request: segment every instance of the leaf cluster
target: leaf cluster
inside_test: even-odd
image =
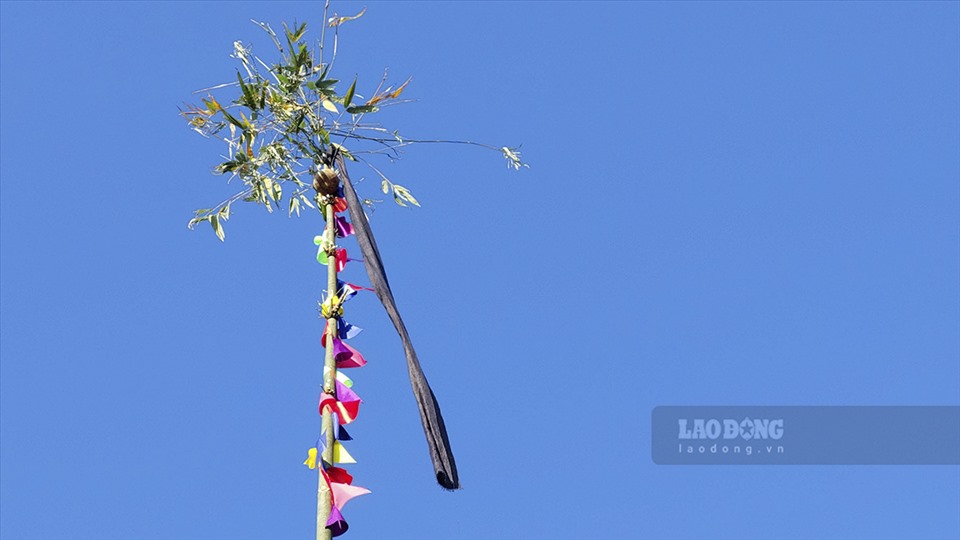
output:
[[[235,42],[233,56],[241,63],[235,74],[236,81],[207,89],[211,91],[227,88],[237,90],[230,101],[219,99],[212,93],[201,99],[203,105],[188,105],[180,111],[190,127],[205,137],[218,137],[227,144],[227,154],[214,169],[214,173],[240,179],[244,186],[241,191],[212,208],[199,209],[187,225],[192,228],[203,221],[208,221],[219,238],[224,239],[222,222],[229,218],[231,205],[238,200],[257,203],[271,212],[281,206],[287,188],[288,215],[299,214],[303,205],[315,209],[315,196],[309,193],[310,184],[302,179],[323,166],[332,146],[338,148],[347,159],[358,159],[342,144],[364,126],[358,122],[362,115],[376,113],[382,105],[398,98],[410,80],[396,88],[378,89],[372,98],[365,101],[358,99],[356,77],[344,92],[337,91],[340,81],[330,76],[331,63],[316,60],[314,50],[306,40],[307,24],[284,25],[283,42],[269,24],[254,21],[268,34],[280,54],[280,60],[269,65],[239,41]],[[337,27],[351,18],[343,17],[331,21],[331,26]],[[338,137],[341,143],[333,142],[331,137]]]
[[[365,10],[352,17],[331,16],[316,46],[307,41],[307,24],[285,25],[281,36],[267,23],[253,21],[267,34],[279,53],[279,59],[269,64],[253,53],[252,47],[235,41],[232,55],[239,63],[233,81],[199,91],[208,93],[198,105],[187,104],[180,110],[189,127],[204,137],[220,139],[226,143],[227,152],[212,172],[242,181],[242,189],[217,205],[197,210],[187,226],[192,228],[206,220],[218,237],[224,239],[223,222],[230,218],[231,205],[237,201],[252,202],[272,212],[285,203],[289,215],[300,214],[302,207],[320,208],[319,197],[312,191],[312,175],[328,164],[332,149],[351,161],[362,161],[371,167],[381,179],[383,192],[391,195],[396,203],[403,206],[420,204],[408,189],[391,181],[378,169],[358,154],[384,154],[391,159],[398,157],[400,147],[419,142],[456,142],[478,144],[467,141],[420,141],[403,139],[397,130],[390,132],[381,125],[363,120],[385,106],[404,102],[399,99],[410,82],[410,78],[395,87],[387,85],[387,72],[369,98],[364,98],[358,90],[357,76],[347,85],[332,75],[338,44],[338,32],[341,24],[361,17]],[[501,151],[513,168],[524,166],[517,150],[479,145]],[[333,53],[326,63],[323,54],[327,28],[333,28]],[[358,148],[351,150],[345,146],[349,142]],[[221,96],[226,91],[233,91],[229,97]]]

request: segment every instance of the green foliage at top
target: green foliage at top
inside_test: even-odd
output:
[[[209,222],[218,237],[224,239],[223,222],[230,218],[231,205],[240,200],[262,205],[269,213],[286,205],[289,215],[300,213],[302,207],[319,208],[319,202],[312,188],[313,173],[322,168],[332,146],[346,158],[365,163],[380,177],[383,191],[403,206],[420,204],[408,189],[391,181],[360,154],[384,154],[397,158],[399,149],[410,144],[430,142],[452,142],[476,145],[497,150],[507,159],[508,166],[518,169],[523,166],[518,148],[494,147],[468,141],[430,141],[406,139],[378,124],[365,120],[383,107],[402,102],[399,98],[410,82],[409,78],[401,84],[388,86],[386,72],[374,91],[366,97],[358,91],[358,78],[348,84],[332,77],[331,69],[335,62],[340,24],[362,17],[365,10],[352,17],[333,16],[328,20],[315,51],[306,40],[307,24],[285,26],[281,37],[266,23],[254,21],[269,36],[279,53],[279,60],[271,64],[265,62],[239,41],[234,42],[232,57],[240,62],[233,81],[203,90],[208,92],[201,105],[187,105],[180,111],[190,127],[202,136],[222,139],[227,144],[227,153],[214,169],[214,173],[240,179],[244,186],[241,190],[213,207],[197,210],[187,225],[191,228],[204,221]],[[333,53],[328,63],[323,62],[323,51],[327,28],[333,28]],[[233,90],[233,98],[215,97],[213,91]],[[359,149],[347,149],[347,143],[357,144]],[[374,147],[367,150],[360,143]]]

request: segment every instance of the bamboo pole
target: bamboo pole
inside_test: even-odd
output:
[[[323,389],[325,393],[336,397],[335,383],[336,379],[336,366],[334,354],[334,339],[337,335],[336,305],[335,297],[337,293],[337,277],[335,220],[334,197],[327,195],[325,199],[326,228],[324,233],[327,252],[327,293],[325,302],[332,309],[326,321],[326,342],[323,381]],[[331,512],[332,494],[323,477],[324,468],[333,464],[334,446],[335,442],[333,418],[329,407],[322,412],[321,430],[325,439],[325,447],[318,466],[317,540],[331,540],[332,536],[331,532],[326,526]]]

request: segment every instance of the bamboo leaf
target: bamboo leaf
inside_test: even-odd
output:
[[[279,182],[274,182],[273,187],[271,191],[271,195],[274,201],[278,204],[282,199],[282,187]]]
[[[244,124],[237,119],[228,112],[224,108],[220,107],[219,110],[228,121],[233,125],[240,128],[241,130],[245,129]]]
[[[187,225],[188,229],[193,230],[196,225],[203,221],[205,221],[208,219],[205,217],[197,217],[190,219]]]
[[[256,98],[250,86],[245,83],[239,71],[237,73],[237,79],[241,89],[242,95],[241,103],[250,109],[255,112],[258,108],[259,101]]]
[[[225,235],[222,227],[216,214],[212,214],[209,216],[209,220],[214,231],[217,237],[223,242],[225,239]]]
[[[379,109],[378,107],[371,105],[364,105],[362,106],[357,106],[349,107],[345,110],[349,113],[354,114],[373,113],[378,111]]]
[[[292,41],[300,41],[304,35],[306,31],[307,27],[306,23],[302,23],[299,27],[291,37]]]
[[[344,98],[343,106],[349,107],[354,95],[357,81],[356,76],[355,79],[348,90]]]
[[[394,184],[394,196],[399,198],[414,205],[419,207],[420,205],[416,198],[404,187],[399,185]],[[402,204],[402,202],[401,205],[406,206]]]
[[[224,174],[230,172],[232,172],[238,168],[238,164],[234,161],[230,161],[224,162],[214,168],[214,172],[217,174]]]
[[[329,70],[330,66],[329,62],[328,64],[324,65],[320,76],[318,81],[318,84],[325,78]]]
[[[291,196],[289,206],[288,217],[292,216],[295,211],[298,216],[300,216],[300,199]]]
[[[285,35],[289,48],[290,59],[291,63],[296,65],[300,55],[296,51],[296,45],[304,35],[306,30],[306,23],[301,24],[296,30],[291,30],[284,22]]]
[[[322,104],[323,108],[333,113],[338,114],[339,114],[339,112],[334,103],[329,100],[325,99],[322,102]]]
[[[347,159],[354,161],[358,161],[346,148],[339,144],[330,142],[330,145],[337,149],[338,153]]]
[[[208,95],[208,98],[202,100],[211,114],[215,113],[222,108],[220,104],[217,101],[212,95]]]

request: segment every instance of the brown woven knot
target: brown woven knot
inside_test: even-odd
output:
[[[336,196],[339,189],[339,178],[336,172],[333,168],[324,166],[314,176],[313,188],[322,195]]]

